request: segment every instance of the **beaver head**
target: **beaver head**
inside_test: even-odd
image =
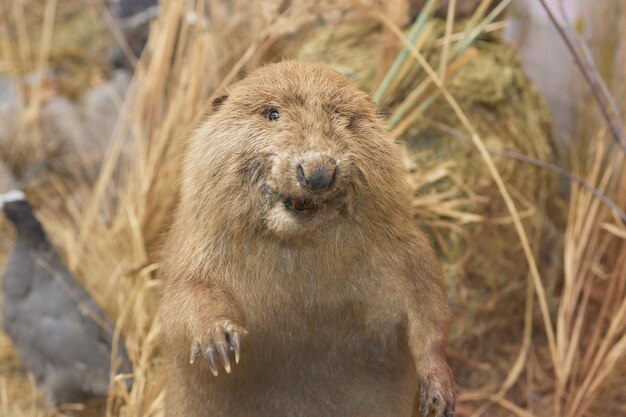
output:
[[[326,233],[347,222],[382,221],[393,213],[398,204],[409,205],[402,184],[402,161],[398,146],[386,137],[383,123],[378,119],[373,101],[345,77],[324,65],[304,62],[288,61],[261,67],[213,99],[206,118],[192,138],[184,175],[183,206],[196,206],[191,213],[207,212],[216,231],[233,224],[253,226],[255,230],[269,231],[270,235],[285,239]]]

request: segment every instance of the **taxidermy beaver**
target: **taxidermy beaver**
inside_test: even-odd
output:
[[[180,203],[166,248],[164,270],[166,282],[160,309],[167,362],[166,415],[191,417],[286,416],[424,416],[451,417],[454,412],[453,378],[443,355],[449,315],[441,270],[433,251],[412,218],[410,194],[405,183],[401,148],[386,137],[384,123],[377,117],[373,101],[350,81],[325,65],[301,62],[283,62],[258,69],[212,101],[206,117],[192,135],[184,165]]]

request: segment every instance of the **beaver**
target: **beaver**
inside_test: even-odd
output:
[[[426,238],[416,227],[404,173],[401,146],[389,140],[371,98],[338,72],[318,63],[286,61],[261,67],[210,101],[205,117],[190,138],[183,166],[179,205],[165,247],[163,270],[165,281],[160,308],[166,363],[166,416],[343,416],[424,416],[451,417],[454,412],[453,378],[443,355],[449,315],[440,265]]]

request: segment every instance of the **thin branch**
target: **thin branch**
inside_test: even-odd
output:
[[[583,56],[578,52],[571,37],[557,19],[548,5],[545,0],[538,0],[548,15],[551,21],[564,41],[574,60],[589,86],[602,114],[609,126],[615,142],[626,155],[626,142],[624,138],[623,124],[619,117],[619,114],[610,111],[607,103],[613,101],[612,98],[605,97],[601,90],[606,90],[606,86],[600,87],[597,83],[605,84],[601,77],[593,76],[589,67],[593,69],[596,65],[591,63],[594,61],[588,56]]]
[[[599,71],[589,47],[587,44],[576,32],[571,29],[572,23],[568,17],[564,7],[563,0],[558,3],[562,21],[567,25],[566,31],[571,40],[576,43],[576,45],[583,56],[585,64],[589,67],[589,75],[591,75],[596,85],[600,90],[608,104],[613,115],[619,115],[620,113],[614,98],[611,94]],[[623,123],[618,116],[618,127],[621,127]],[[622,131],[622,140],[624,137]]]
[[[566,178],[570,181],[579,185],[585,189],[617,215],[620,219],[626,223],[626,213],[620,207],[620,206],[591,184],[582,178],[557,165],[548,162],[542,161],[536,158],[513,151],[498,149],[486,146],[487,150],[492,154],[524,162],[552,172]],[[461,132],[442,123],[432,120],[427,121],[437,128],[457,139],[464,141],[471,140]]]
[[[528,163],[544,169],[549,170],[581,186],[591,193],[596,198],[616,214],[622,221],[626,222],[626,213],[613,201],[603,193],[585,180],[554,164],[542,161],[513,151],[499,150],[492,148],[488,148],[490,153]]]

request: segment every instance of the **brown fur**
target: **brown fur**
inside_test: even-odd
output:
[[[433,408],[436,416],[452,415],[454,400],[452,376],[443,356],[448,312],[440,268],[435,255],[411,218],[410,194],[405,185],[401,149],[388,139],[371,99],[340,74],[322,65],[299,62],[285,62],[258,69],[215,101],[205,120],[193,134],[184,167],[181,200],[169,241],[164,269],[166,281],[161,308],[167,362],[166,413],[167,417],[272,416],[411,416],[420,397],[425,411]],[[200,346],[203,352],[222,343],[233,345],[226,332],[237,331],[241,337],[241,361],[228,373],[220,362],[219,376],[213,376],[208,359],[200,357],[190,365],[190,352]],[[324,179],[332,178],[327,164],[333,159],[339,167],[331,187],[312,193],[299,184],[294,166],[299,163],[310,172],[318,160]],[[285,198],[310,198],[318,207],[312,212],[294,213],[285,206]],[[277,121],[267,119],[270,108],[281,112]]]

